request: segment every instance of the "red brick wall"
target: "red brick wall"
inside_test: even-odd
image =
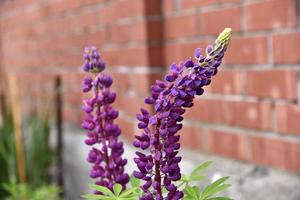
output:
[[[80,107],[82,95],[79,86],[82,78],[81,67],[83,46],[94,44],[99,48],[115,79],[114,86],[118,93],[118,100],[115,105],[121,110],[120,123],[128,139],[136,132],[134,115],[138,110],[149,91],[149,87],[154,80],[161,77],[167,65],[193,55],[194,48],[203,47],[214,39],[217,34],[225,27],[233,27],[234,34],[221,71],[206,90],[205,95],[197,99],[195,107],[186,114],[185,128],[181,133],[184,146],[194,150],[287,170],[300,172],[300,66],[300,23],[298,10],[299,0],[121,0],[51,0],[46,1],[22,0],[5,0],[0,6],[0,15],[2,64],[9,73],[17,73],[23,82],[24,95],[33,92],[37,98],[46,94],[51,86],[53,74],[61,74],[63,78],[64,110],[65,119],[72,124],[80,124]]]

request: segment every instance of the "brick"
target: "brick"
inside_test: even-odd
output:
[[[212,82],[209,86],[205,88],[206,91],[210,93],[227,94],[241,94],[243,91],[243,86],[240,73],[235,71],[221,70],[214,78],[213,76]]]
[[[144,1],[144,5],[145,13],[146,16],[157,15],[161,14],[162,5],[160,4],[162,4],[160,0],[153,0],[151,1]]]
[[[63,39],[62,43],[66,43],[65,45],[69,47],[67,48],[76,48],[82,50],[87,46],[95,46],[99,47],[103,45],[107,40],[107,34],[106,30],[102,29],[103,30],[99,30],[91,32],[84,33],[74,34],[61,38],[62,41]]]
[[[82,73],[62,73],[60,76],[62,80],[63,91],[70,92],[74,92],[72,91],[79,92],[83,89],[80,86],[79,88],[79,83],[80,85],[85,75]]]
[[[68,4],[68,8],[69,10],[73,10],[77,9],[81,7],[81,0],[65,0]]]
[[[78,16],[79,23],[81,28],[91,28],[92,26],[96,26],[98,22],[97,16],[98,14],[99,13],[94,11],[92,12],[87,12],[83,13]]]
[[[135,132],[134,124],[128,120],[126,116],[122,116],[116,119],[116,123],[118,124],[122,131],[122,135],[124,135],[126,139],[132,142],[133,140],[134,142],[134,137],[136,130]]]
[[[116,66],[120,65],[125,66],[123,65],[134,66],[139,65],[143,66],[147,66],[149,64],[147,54],[148,56],[148,49],[145,47],[129,47],[127,48],[116,48],[102,51],[102,54],[105,61],[106,61],[108,65],[112,66]]]
[[[169,17],[165,19],[164,30],[165,36],[167,39],[171,39],[179,37],[185,37],[192,36],[196,35],[197,32],[196,27],[196,17],[194,13],[187,15],[175,16]]]
[[[62,13],[66,11],[68,7],[67,1],[61,1],[57,2],[49,4],[50,8],[52,13],[58,14]]]
[[[221,102],[218,102],[220,101],[213,99],[209,99],[207,100],[205,99],[198,98],[194,100],[194,105],[193,109],[187,109],[186,113],[184,115],[186,119],[208,122],[214,122],[223,121],[222,119],[216,118],[215,119],[214,115],[221,107]]]
[[[174,0],[164,0],[163,2],[162,0],[162,5],[163,13],[165,13],[170,12],[175,10],[175,4]]]
[[[111,36],[112,42],[121,44],[124,43],[131,41],[131,31],[132,27],[131,24],[117,24],[112,26]]]
[[[232,28],[234,32],[239,32],[241,29],[241,25],[240,21],[241,17],[241,12],[239,7],[234,7],[236,8],[220,9],[207,12],[201,13],[200,18],[200,30],[201,34],[208,35],[220,33],[224,28],[228,27]]]
[[[164,47],[164,51],[165,61],[167,65],[169,65],[175,62],[180,62],[189,58],[194,57],[194,53],[195,49],[201,47],[201,48],[205,48],[208,43],[209,45],[209,42],[205,41],[197,41],[199,42],[191,43],[180,43],[166,44]]]
[[[230,133],[222,131],[216,130],[209,130],[208,133],[208,148],[211,153],[223,156],[240,160],[246,160],[246,139],[244,135],[237,133]]]
[[[130,80],[130,75],[126,73],[110,72],[109,74],[111,75],[114,81],[112,86],[115,91],[116,91],[118,95],[116,96],[122,95],[120,94],[127,93],[129,90],[131,85]]]
[[[179,131],[180,137],[180,142],[182,146],[182,147],[194,150],[201,150],[203,149],[202,144],[201,132],[200,129],[195,127],[189,126],[184,125],[182,130]]]
[[[232,114],[232,118],[231,121],[232,125],[241,126],[241,127],[257,129],[264,130],[270,130],[271,126],[271,106],[269,103],[247,102],[230,102],[229,106],[227,107],[228,111],[230,108]]]
[[[112,2],[104,7],[104,8],[100,10],[98,17],[99,22],[102,24],[109,24],[116,21],[119,17],[119,15],[117,11],[118,9],[118,4],[116,2]]]
[[[277,104],[275,108],[276,108],[276,118],[277,130],[275,131],[278,131],[282,133],[292,134],[299,135],[300,137],[300,125],[299,121],[300,117],[300,107],[299,105],[291,104]]]
[[[217,1],[221,4],[230,3],[238,3],[241,1],[239,0],[219,0]]]
[[[146,41],[158,41],[162,39],[163,35],[162,22],[159,20],[150,20],[148,21],[139,21],[132,24],[131,29],[131,36],[132,36],[131,40],[141,41],[145,42]]]
[[[252,31],[271,29],[279,28],[294,27],[297,22],[297,16],[296,1],[292,0],[288,0],[284,1],[280,0],[270,0],[272,1],[260,2],[251,4],[245,7],[246,29]]]
[[[81,3],[82,6],[90,5],[103,3],[106,1],[104,0],[83,0]]]
[[[213,5],[213,4],[217,3],[217,0],[182,0],[182,4],[181,2],[182,8],[201,8],[203,6]]]
[[[24,92],[26,92],[26,90],[34,91],[38,91],[42,88],[49,90],[49,93],[53,91],[54,88],[55,74],[49,73],[42,73],[36,72],[35,74],[27,72],[20,72],[16,74],[16,76],[19,82],[19,87],[25,90]],[[33,81],[36,84],[32,84]]]
[[[138,95],[145,98],[145,97],[150,95],[151,89],[150,91],[150,86],[154,84],[155,82],[155,80],[160,80],[162,79],[162,75],[159,73],[152,73],[144,74],[141,73],[137,74],[133,74],[134,78],[134,79],[130,80],[132,81],[133,88],[137,95]]]
[[[71,92],[67,91],[69,92],[65,92],[62,94],[63,98],[63,104],[65,105],[72,106],[74,108],[78,108],[78,110],[82,110],[80,108],[82,107],[82,103],[84,94],[81,91],[77,92],[73,91],[75,92]]]
[[[149,36],[148,35],[148,31],[147,29],[148,23],[144,21],[139,21],[135,23],[132,26],[132,39],[139,41],[145,41],[147,40]]]
[[[118,95],[118,97],[115,103],[116,108],[117,108],[123,112],[127,115],[131,116],[135,116],[138,113],[140,113],[140,108],[142,107],[149,110],[150,112],[152,107],[144,103],[144,98],[132,95]]]
[[[141,16],[143,15],[145,11],[144,8],[145,4],[144,1],[138,0],[124,0],[120,1],[117,1],[117,9],[113,11],[117,14],[119,18],[123,18],[137,16]],[[151,9],[150,12],[151,14]],[[150,10],[150,7],[149,8]]]
[[[84,112],[77,108],[73,108],[70,106],[64,106],[63,109],[63,119],[66,123],[71,124],[76,126],[74,127],[76,127],[80,128],[83,121],[84,117]]]
[[[267,138],[254,136],[251,137],[252,161],[258,164],[275,167],[277,168],[291,170],[291,171],[300,172],[300,143],[290,141],[286,141],[279,138],[275,139],[276,138]]]
[[[274,53],[273,54],[274,58],[274,62],[278,64],[279,63],[299,63],[300,61],[299,53],[300,49],[300,33],[298,32],[296,33],[291,33],[274,35],[273,38]]]
[[[246,101],[228,101],[216,99],[196,99],[194,103],[193,109],[187,110],[185,115],[187,119],[207,122],[212,123],[225,124],[233,126],[248,128],[262,130],[271,130],[271,105],[268,103],[262,103]]]
[[[251,71],[247,72],[247,91],[248,95],[251,95],[261,97],[281,98],[292,99],[297,99],[297,75],[296,71],[292,70],[265,70],[263,71]]]
[[[162,23],[159,19],[159,21],[154,21],[155,20],[151,21],[147,21],[147,34],[148,38],[146,38],[150,41],[154,41],[161,40],[163,37],[163,28]]]
[[[85,34],[85,46],[89,46],[93,45],[99,47],[100,47],[107,42],[108,38],[108,34],[106,30],[107,29],[100,29],[96,31],[92,31],[87,34]],[[101,52],[101,49],[100,50]]]
[[[267,38],[265,37],[245,37],[241,38],[233,38],[230,44],[229,45],[224,61],[227,64],[263,64],[267,63],[268,52],[267,47]]]
[[[136,47],[120,48],[116,48],[105,50],[107,49],[103,48],[102,55],[107,64],[111,66],[119,66],[117,65],[125,66],[123,65],[132,66],[160,66],[162,63],[162,52],[161,54],[162,49],[159,47],[150,47],[148,48],[143,46],[141,47]]]
[[[71,68],[77,67],[81,65],[82,61],[82,52],[65,52],[64,55],[60,54],[61,55],[57,55],[56,59],[57,59],[61,66],[63,66]]]

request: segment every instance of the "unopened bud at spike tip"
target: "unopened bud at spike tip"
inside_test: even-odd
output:
[[[232,36],[232,29],[230,28],[225,28],[219,35],[215,42],[216,45],[225,45],[227,46]]]

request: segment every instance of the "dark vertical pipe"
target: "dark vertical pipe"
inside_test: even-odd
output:
[[[57,153],[58,157],[57,158],[58,172],[57,177],[58,175],[58,185],[63,188],[64,183],[63,182],[63,136],[62,123],[63,125],[62,112],[62,107],[61,82],[61,78],[58,74],[55,79],[55,88],[56,108],[56,120],[57,140],[57,144],[56,149],[57,147]]]

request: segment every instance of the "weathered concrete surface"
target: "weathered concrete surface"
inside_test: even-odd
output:
[[[230,182],[232,186],[227,193],[229,196],[237,200],[264,200],[268,199],[273,200],[300,200],[300,176],[277,170],[273,170],[222,158],[208,155],[204,155],[188,151],[182,151],[183,161],[181,164],[181,168],[183,172],[188,174],[193,168],[202,162],[209,160],[214,161],[214,165],[208,170],[208,177],[206,181],[210,181],[214,178],[221,176],[231,176]],[[89,148],[83,143],[85,137],[82,131],[68,129],[65,133],[64,170],[66,193],[66,200],[74,200],[81,199],[80,195],[89,192],[87,185],[93,182],[88,178],[89,165],[85,160]],[[126,145],[126,152],[125,156],[128,158],[129,162],[126,169],[130,172],[135,168],[132,159],[135,149],[128,145]]]

